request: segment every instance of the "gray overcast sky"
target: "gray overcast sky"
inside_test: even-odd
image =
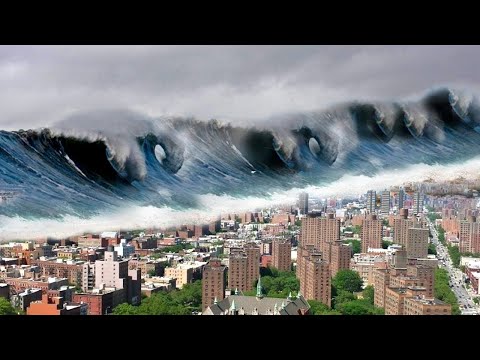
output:
[[[74,111],[107,108],[130,108],[153,116],[166,115],[192,115],[201,119],[217,118],[240,122],[244,119],[260,118],[284,112],[320,109],[337,102],[359,99],[379,100],[405,97],[421,93],[434,86],[447,85],[459,86],[477,91],[480,87],[480,46],[32,46],[0,46],[0,129],[13,129],[46,126],[64,118]]]

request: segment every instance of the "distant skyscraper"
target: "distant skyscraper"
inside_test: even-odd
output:
[[[415,214],[415,215],[422,212],[423,210],[423,194],[420,192],[415,192],[413,196],[413,214]]]
[[[403,208],[404,196],[404,190],[402,189],[400,189],[398,195],[398,209],[402,209]]]
[[[376,191],[371,190],[367,192],[366,204],[366,208],[369,213],[372,214],[375,212],[376,204]]]
[[[381,194],[381,213],[384,215],[388,215],[390,211],[390,191],[387,190],[383,190]]]
[[[306,215],[304,214],[308,214],[308,193],[304,192],[299,195],[299,207],[301,214]]]

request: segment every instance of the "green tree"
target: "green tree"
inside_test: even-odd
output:
[[[352,254],[362,253],[361,252],[361,244],[360,240],[352,239],[351,240],[347,240],[343,242],[352,246]]]
[[[17,313],[11,304],[8,300],[2,297],[0,297],[0,315],[17,315]]]
[[[480,298],[478,297],[474,297],[473,300],[475,304],[479,304],[480,300]]]
[[[460,263],[461,257],[461,255],[458,246],[454,246],[448,245],[448,251],[453,265],[458,268]]]
[[[335,295],[332,300],[334,309],[335,308],[336,310],[340,304],[351,301],[356,299],[355,295],[351,292],[346,291],[342,290],[337,291],[335,291]]]
[[[431,243],[429,243],[428,250],[428,254],[436,255],[437,253],[435,244]]]
[[[336,309],[340,311],[344,315],[378,315],[382,314],[383,310],[379,308],[375,308],[365,300],[352,300],[354,301],[349,301],[338,305]]]
[[[386,240],[382,240],[382,248],[384,249],[388,249],[388,246],[392,244],[392,242]]]
[[[374,305],[374,288],[372,285],[368,285],[363,291],[362,293],[363,297],[369,304]]]
[[[120,304],[113,309],[113,314],[116,315],[137,315],[138,313],[138,309],[140,308],[131,305],[127,303],[123,303],[121,304]]]
[[[148,271],[148,275],[151,277],[157,276],[156,275],[156,270],[154,269],[152,269]]]
[[[338,293],[343,290],[352,293],[361,291],[363,282],[359,274],[355,271],[345,269],[338,271],[334,278],[332,280],[332,284]]]
[[[448,272],[444,269],[437,268],[435,271],[435,275],[434,296],[437,298],[451,305],[452,305],[452,314],[457,315],[461,314],[458,304],[457,299],[455,295],[449,286],[449,279]]]
[[[336,311],[331,309],[326,305],[321,302],[314,300],[308,300],[308,302],[310,306],[309,314],[312,315],[340,315],[340,313]]]

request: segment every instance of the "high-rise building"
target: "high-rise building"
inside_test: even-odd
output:
[[[334,277],[339,270],[346,269],[350,269],[350,262],[352,251],[351,245],[345,244],[341,243],[343,242],[336,242],[331,246],[330,261],[330,266],[331,276]]]
[[[407,231],[407,238],[406,249],[408,258],[426,258],[428,253],[429,229],[418,228],[410,227]]]
[[[216,302],[223,300],[225,298],[226,276],[226,267],[222,265],[220,259],[212,259],[204,268],[203,272],[202,283],[202,310],[205,310],[208,306],[212,305]]]
[[[476,216],[468,216],[466,219],[467,220],[457,221],[458,225],[459,251],[463,253],[465,252],[480,253],[480,223],[476,221]]]
[[[398,209],[402,209],[403,208],[404,198],[405,194],[404,196],[404,190],[402,189],[400,189],[398,193]]]
[[[108,251],[105,252],[104,256],[104,260],[97,260],[95,263],[95,287],[101,289],[105,287],[109,287],[119,289],[124,289],[125,291],[123,295],[127,302],[133,304],[139,303],[141,299],[141,269],[129,269],[128,266],[129,260],[119,260],[116,252],[112,250],[114,246],[110,246]]]
[[[390,195],[390,191],[386,190],[383,190],[381,194],[381,208],[380,210],[383,215],[388,215],[390,211],[390,206],[391,200]]]
[[[423,265],[408,265],[407,268],[407,276],[414,277],[412,278],[418,279],[417,285],[420,286],[425,287],[426,291],[425,296],[429,298],[434,297],[435,275],[435,268],[429,266]]]
[[[385,308],[385,297],[386,289],[388,288],[390,280],[390,273],[389,269],[375,269],[374,272],[374,304],[376,307]]]
[[[325,217],[322,217],[318,214],[310,214],[302,220],[302,227],[300,244],[303,248],[308,245],[313,245],[315,248],[323,253],[323,258],[326,262],[330,262],[330,246],[336,241],[340,240],[340,219],[334,217],[334,214],[329,214]]]
[[[408,228],[414,227],[414,221],[407,218],[405,212],[402,212],[399,216],[395,217],[393,221],[393,243],[401,245],[406,246],[408,239]]]
[[[375,213],[376,205],[376,191],[370,190],[367,192],[366,199],[366,210],[371,214]]]
[[[420,192],[415,192],[413,196],[413,214],[415,214],[415,215],[420,213],[423,212],[423,194]]]
[[[257,281],[260,275],[260,247],[253,243],[249,243],[244,246],[244,250],[247,255],[247,263],[246,282],[247,280],[246,288],[249,290],[253,289],[256,281]]]
[[[367,215],[367,218],[363,221],[361,233],[362,253],[367,253],[368,248],[382,248],[382,222],[375,214]]]
[[[312,253],[304,257],[301,263],[303,267],[300,272],[301,273],[300,280],[300,291],[307,300],[316,300],[321,302],[330,307],[331,305],[331,280],[329,264],[323,260],[321,254],[315,253],[317,254]]]
[[[299,205],[300,213],[304,215],[308,214],[308,193],[304,192],[299,195]]]
[[[255,281],[258,280],[260,273],[260,248],[253,243],[251,243],[244,246],[243,250],[231,253],[229,258],[228,279],[228,284],[230,289],[237,289],[243,291],[253,290]]]
[[[273,267],[281,271],[291,271],[291,241],[287,239],[288,240],[281,240],[274,240],[272,243],[272,263]]]
[[[228,285],[229,289],[237,289],[243,291],[247,290],[246,276],[247,268],[247,255],[242,252],[235,252],[230,254],[229,258],[228,275]],[[252,290],[251,286],[248,290]]]

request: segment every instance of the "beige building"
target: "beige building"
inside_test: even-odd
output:
[[[176,279],[176,284],[177,288],[181,289],[184,285],[192,282],[193,278],[193,267],[187,264],[177,264],[177,267],[169,267],[165,268],[165,277],[167,277]]]
[[[291,240],[274,240],[272,243],[272,263],[273,267],[281,271],[291,271]]]
[[[363,286],[374,285],[374,273],[377,268],[382,268],[386,266],[385,255],[357,254],[356,253],[350,261],[350,269],[357,272],[363,280]]]
[[[382,248],[382,220],[378,219],[376,215],[372,214],[367,216],[367,218],[363,221],[361,233],[362,252],[367,254],[368,248],[376,248],[374,249]]]

